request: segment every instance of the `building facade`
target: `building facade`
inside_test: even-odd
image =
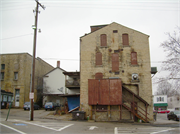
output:
[[[0,77],[1,81],[1,89],[7,91],[5,92],[9,92],[13,93],[14,100],[12,106],[14,107],[18,107],[22,108],[24,103],[25,102],[30,101],[29,99],[30,87],[31,75],[32,61],[32,57],[30,54],[26,53],[15,53],[13,54],[2,54],[0,55],[1,67],[1,73]],[[43,75],[54,68],[54,67],[49,64],[38,57],[35,60],[35,77],[34,102],[43,101],[41,100],[42,88],[42,79]]]
[[[86,116],[89,116],[89,118],[98,121],[113,121],[132,120],[137,121],[140,119],[146,122],[153,121],[153,99],[152,95],[151,72],[150,58],[149,45],[149,36],[147,35],[114,22],[113,23],[106,25],[91,26],[91,33],[83,35],[80,39],[80,109],[86,112]]]
[[[175,95],[167,98],[168,104],[168,109],[179,110],[180,110],[180,95]]]
[[[167,102],[167,95],[154,95],[153,104],[154,102],[154,110],[167,110],[168,103]]]

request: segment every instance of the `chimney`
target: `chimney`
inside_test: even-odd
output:
[[[61,68],[60,67],[60,61],[57,61],[57,67]]]

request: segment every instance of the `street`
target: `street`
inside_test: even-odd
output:
[[[162,121],[166,121],[169,123],[163,124],[157,124],[135,123],[126,123],[108,122],[104,122],[82,121],[70,121],[51,119],[45,119],[44,117],[49,114],[53,111],[37,110],[34,113],[34,121],[30,121],[28,115],[29,117],[29,111],[25,111],[20,109],[16,110],[12,109],[9,116],[8,121],[4,121],[6,120],[7,110],[1,110],[1,133],[15,133],[19,134],[44,133],[52,133],[73,134],[89,134],[93,133],[98,134],[110,134],[135,133],[140,134],[138,133],[145,134],[170,134],[168,133],[174,134],[178,134],[180,133],[180,129],[179,124],[177,121],[168,121],[166,118],[166,114],[158,114],[157,116],[157,120]]]

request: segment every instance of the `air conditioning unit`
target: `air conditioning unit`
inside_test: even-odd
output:
[[[134,73],[132,75],[132,80],[138,80],[138,74]]]

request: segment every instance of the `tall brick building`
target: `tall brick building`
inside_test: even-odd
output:
[[[1,71],[1,90],[6,90],[4,91],[13,93],[14,100],[13,105],[13,106],[22,108],[24,103],[25,102],[29,101],[30,84],[31,74],[32,61],[32,57],[30,54],[26,53],[15,53],[11,54],[2,54],[0,55]],[[40,58],[36,58],[35,61],[35,81],[34,100],[35,102],[40,101],[41,101],[39,97],[41,96],[42,84],[42,76],[54,68],[52,66],[41,59]],[[1,96],[1,100],[6,99],[3,97],[6,97],[9,101],[9,97],[8,99],[7,96]]]
[[[85,111],[87,116],[94,120],[99,121],[113,121],[132,120],[136,121],[141,120],[145,122],[153,121],[153,100],[152,95],[151,72],[150,58],[149,43],[149,36],[140,32],[121,25],[114,22],[113,23],[106,25],[91,26],[91,33],[83,35],[80,39],[80,100],[81,110]]]

